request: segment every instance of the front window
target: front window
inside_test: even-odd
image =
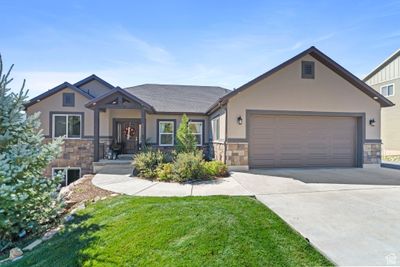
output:
[[[174,131],[175,133],[174,121],[159,121],[159,145],[162,146],[173,146],[174,144]]]
[[[220,138],[220,118],[218,117],[212,120],[212,130],[213,140],[219,140]]]
[[[53,115],[54,126],[53,127],[53,137],[57,137],[64,136],[67,138],[81,138],[81,115],[57,114],[58,115]]]
[[[189,127],[194,136],[195,136],[196,140],[197,146],[202,146],[203,144],[203,122],[198,122],[192,121],[190,122],[189,123]]]
[[[389,84],[391,85],[386,85],[381,87],[381,94],[386,97],[393,96],[394,96],[394,84]]]
[[[52,175],[53,177],[59,174],[61,175],[63,180],[62,179],[61,185],[64,186],[68,185],[73,182],[77,180],[81,177],[80,174],[81,171],[80,168],[75,168],[69,167],[67,168],[53,168],[53,172]]]

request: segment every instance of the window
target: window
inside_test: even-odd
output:
[[[220,138],[220,118],[218,117],[212,120],[212,132],[213,140],[219,140]]]
[[[162,146],[173,146],[174,144],[175,124],[175,122],[173,121],[159,121],[159,145]]]
[[[75,94],[73,93],[63,93],[63,106],[74,107],[75,105]]]
[[[53,137],[65,136],[67,138],[81,138],[81,115],[59,114],[55,115],[53,115]]]
[[[386,85],[381,87],[381,94],[386,97],[393,96],[394,96],[394,84],[389,84],[391,85]]]
[[[197,146],[202,146],[203,144],[203,122],[201,121],[190,121],[189,123],[189,127],[191,130],[191,131],[195,137],[196,138]]]
[[[77,180],[81,177],[80,172],[81,172],[80,168],[72,168],[69,167],[65,168],[53,168],[52,173],[53,178],[54,176],[60,173],[61,173],[63,177],[61,184],[63,186],[69,185],[71,183]]]
[[[314,79],[315,73],[315,65],[313,61],[302,61],[302,78],[305,79]]]

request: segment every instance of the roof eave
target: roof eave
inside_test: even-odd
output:
[[[156,111],[153,106],[150,105],[146,102],[142,100],[123,89],[119,87],[115,87],[115,88],[108,92],[93,99],[87,103],[85,105],[86,108],[93,109],[95,108],[96,102],[100,101],[102,99],[111,95],[115,93],[120,93],[124,95],[132,100],[137,102],[140,104],[149,111],[153,113],[156,113]]]
[[[65,82],[61,84],[37,96],[33,98],[28,102],[24,104],[25,109],[37,103],[46,98],[51,96],[60,91],[66,88],[69,88],[82,95],[89,99],[92,99],[93,97],[74,85],[71,84],[67,82]]]

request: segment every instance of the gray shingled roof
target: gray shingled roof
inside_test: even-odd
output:
[[[230,92],[230,90],[221,87],[209,86],[178,85],[156,84],[144,84],[137,86],[129,87],[124,89],[135,96],[152,106],[158,112],[206,113],[209,108],[222,96]]]

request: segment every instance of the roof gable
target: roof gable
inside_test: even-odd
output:
[[[308,54],[310,55],[333,71],[351,84],[360,90],[379,103],[382,107],[392,106],[394,105],[391,101],[387,99],[365,83],[355,76],[319,50],[313,46],[308,49],[302,52],[265,73],[243,85],[237,89],[220,98],[220,99],[209,108],[208,113],[211,113],[217,107],[222,104],[226,103],[230,98],[242,91],[245,90],[253,85],[277,72]]]
[[[94,74],[91,75],[85,78],[80,81],[76,82],[74,85],[79,88],[80,87],[94,80],[100,83],[106,87],[110,89],[114,89],[116,87],[112,85],[104,80],[100,78]]]
[[[113,104],[117,104],[122,105],[124,104],[124,100],[126,100],[132,104],[132,102],[141,106],[152,112],[156,112],[152,106],[140,99],[119,87],[117,87],[112,90],[111,90],[107,93],[97,97],[85,104],[85,107],[93,109],[98,106],[102,106],[100,105],[106,106],[110,104],[109,101],[113,102],[116,98],[115,103],[110,103]]]
[[[25,108],[27,108],[44,99],[51,96],[64,89],[67,88],[71,89],[89,99],[91,99],[94,97],[77,87],[67,82],[65,82],[61,84],[39,95],[35,97],[30,100],[25,104]]]

